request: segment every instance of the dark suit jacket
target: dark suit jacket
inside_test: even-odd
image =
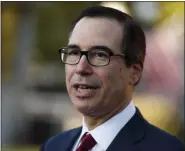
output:
[[[138,109],[137,109],[135,114],[127,124],[121,130],[113,141],[108,148],[107,151],[185,151],[184,145],[180,140],[173,136],[148,123],[142,116]],[[42,145],[41,150],[42,151],[71,151],[74,144],[81,132],[82,128],[82,127],[74,129],[58,134],[57,136],[52,137]]]

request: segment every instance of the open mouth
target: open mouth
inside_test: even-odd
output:
[[[73,86],[78,93],[83,93],[84,95],[87,94],[87,95],[94,91],[95,90],[99,88],[99,87],[94,86],[85,84],[76,84]]]
[[[85,90],[88,89],[95,89],[99,88],[94,86],[83,84],[76,84],[75,83],[74,88],[78,90],[79,89]]]

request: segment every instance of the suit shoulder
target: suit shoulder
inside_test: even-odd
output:
[[[149,123],[148,123],[146,136],[149,140],[151,139],[153,143],[155,142],[165,147],[165,146],[170,147],[172,151],[174,150],[175,151],[183,151],[185,150],[184,145],[180,140],[180,139],[165,131]]]
[[[60,133],[56,135],[51,137],[42,144],[40,151],[45,151],[46,148],[50,148],[51,146],[51,148],[63,145],[65,146],[66,144],[66,142],[70,142],[72,138],[74,138],[77,133],[80,132],[80,128],[76,128],[74,129],[68,130]]]
[[[170,139],[174,140],[178,140],[179,139],[175,136],[157,127],[156,126],[149,123],[148,122],[147,132],[150,134],[156,135],[158,138],[160,135],[160,138],[164,139],[164,138],[168,140],[172,140]]]
[[[57,135],[51,137],[46,141],[49,142],[54,141],[60,139],[60,140],[64,138],[69,137],[69,135],[73,133],[74,132],[80,128],[74,128],[76,129],[67,130],[57,134]]]

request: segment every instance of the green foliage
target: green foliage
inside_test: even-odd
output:
[[[98,2],[52,2],[45,6],[44,5],[37,10],[37,33],[36,46],[38,51],[37,51],[35,55],[37,61],[48,62],[55,62],[60,59],[59,58],[58,53],[58,48],[62,47],[66,45],[67,45],[69,31],[71,27],[71,23],[74,21],[81,11],[83,9],[89,6],[96,5],[100,3]]]

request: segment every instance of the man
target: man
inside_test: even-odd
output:
[[[133,105],[132,94],[141,77],[145,55],[145,37],[143,31],[135,21],[128,15],[117,10],[111,8],[99,6],[94,6],[84,10],[74,23],[69,39],[68,46],[60,49],[61,60],[65,63],[66,79],[66,84],[69,95],[74,105],[83,116],[83,125],[82,127],[67,131],[51,138],[43,144],[41,150],[44,151],[183,151],[183,144],[175,137],[155,127],[147,122],[142,116],[138,109]]]

